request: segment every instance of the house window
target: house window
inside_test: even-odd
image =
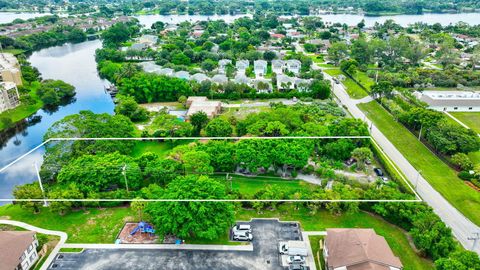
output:
[[[33,245],[32,244],[28,247],[27,252],[28,253],[30,253],[33,248]]]
[[[33,253],[30,257],[29,261],[30,259],[30,263],[32,263],[36,258],[36,253]]]
[[[467,109],[471,110],[474,108],[470,107]]]
[[[457,110],[458,108],[459,107],[454,107],[454,110]]]
[[[26,256],[24,252],[20,258],[20,261],[24,261],[24,260]]]

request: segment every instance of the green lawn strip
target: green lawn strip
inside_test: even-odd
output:
[[[26,118],[35,113],[41,108],[42,108],[43,104],[36,94],[36,90],[40,86],[35,84],[30,87],[30,91],[29,95],[37,102],[34,104],[21,104],[17,107],[13,109],[8,110],[4,112],[0,113],[0,118],[6,117],[11,119],[13,124],[14,123],[15,123]],[[6,128],[2,122],[0,122],[0,131],[5,128]]]
[[[404,266],[404,270],[432,269],[433,265],[430,261],[417,255],[410,245],[405,232],[399,228],[387,222],[382,219],[364,212],[340,215],[333,215],[328,212],[323,210],[314,215],[310,214],[308,209],[302,207],[295,211],[292,204],[286,204],[281,206],[275,211],[265,211],[259,214],[254,210],[249,210],[241,209],[237,214],[237,220],[249,220],[254,217],[261,218],[279,218],[284,221],[300,221],[303,230],[308,231],[323,231],[329,228],[373,228],[376,233],[384,237],[393,251],[395,255],[399,257]]]
[[[355,76],[353,76],[358,83],[362,84],[365,88],[370,89],[370,87],[374,85],[375,83],[375,82],[372,78],[368,77],[366,73],[365,72],[357,71],[355,74]]]
[[[450,114],[469,127],[476,132],[480,134],[480,112],[450,112]]]
[[[394,120],[394,118],[383,108],[375,101],[361,104],[358,107],[367,114],[367,116],[396,147],[416,169],[420,170],[423,177],[455,207],[474,223],[480,226],[480,193],[467,186],[457,177],[456,172],[443,162],[425,146],[411,133],[402,125]]]
[[[342,81],[345,87],[347,92],[351,98],[356,99],[360,99],[364,97],[368,96],[368,93],[363,89],[354,81],[350,78],[345,75],[341,70],[337,69],[327,69],[323,71],[332,76],[337,77],[342,74],[345,76],[345,80]]]
[[[27,51],[20,49],[2,49],[2,52],[5,53],[10,53],[14,55],[18,55],[23,53]]]
[[[473,163],[474,164],[480,164],[480,151],[476,151],[478,152],[472,152],[468,154],[468,155],[470,159]]]
[[[324,236],[309,236],[309,239],[313,254],[316,267],[318,270],[322,270],[325,269],[323,254],[323,249],[320,249],[320,243],[324,238]]]
[[[59,252],[66,253],[79,253],[83,251],[85,249],[81,248],[61,248]]]
[[[67,232],[68,236],[67,242],[72,243],[114,243],[116,235],[127,221],[136,221],[134,212],[127,207],[109,208],[105,209],[91,208],[86,211],[78,210],[59,217],[58,213],[53,213],[44,208],[40,214],[34,214],[21,208],[17,205],[10,204],[0,207],[0,218],[7,218],[23,222],[45,229]]]
[[[171,142],[167,142],[149,141],[138,141],[135,146],[130,156],[137,157],[141,156],[143,153],[147,152],[151,152],[156,154],[160,157],[165,157],[175,146],[176,145]]]
[[[230,175],[232,178],[232,184],[233,190],[238,190],[242,194],[248,196],[253,196],[255,193],[264,188],[268,185],[275,186],[284,192],[289,194],[294,193],[299,191],[303,191],[307,192],[319,187],[301,180],[289,180],[276,177],[247,177],[234,175]],[[230,189],[230,182],[225,181],[225,175],[213,175],[212,178],[225,182],[227,189]]]

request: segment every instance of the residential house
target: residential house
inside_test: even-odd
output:
[[[34,231],[0,231],[0,270],[26,270],[31,269],[38,259],[37,248],[39,244]]]
[[[272,60],[272,72],[278,74],[276,75],[281,74],[283,73],[284,65],[285,62],[282,60],[278,60],[274,59],[276,60]]]
[[[20,104],[19,93],[16,84],[12,82],[0,82],[0,113],[10,109],[12,109],[16,107]]]
[[[271,36],[270,37],[273,39],[281,39],[285,38],[285,35],[278,33],[273,33],[269,35]]]
[[[228,81],[228,77],[223,74],[218,74],[214,75],[211,79],[211,81],[217,84],[226,84]]]
[[[298,78],[294,78],[294,81],[296,89],[300,92],[304,92],[309,90],[310,89],[309,87],[311,83],[311,80],[307,79]]]
[[[175,73],[174,76],[181,79],[189,80],[190,78],[190,74],[186,71],[179,71]]]
[[[254,72],[257,78],[258,77],[263,77],[267,72],[267,61],[263,60],[255,60],[254,63]]]
[[[273,89],[271,84],[271,80],[263,78],[256,78],[251,81],[252,86],[260,93],[271,93]]]
[[[250,85],[250,80],[246,75],[241,73],[237,73],[233,81],[238,84],[245,84]]]
[[[201,82],[210,80],[210,78],[209,77],[202,73],[197,73],[195,74],[190,77],[190,80],[194,80],[198,82],[198,83],[202,83]]]
[[[230,64],[232,64],[232,60],[228,59],[221,59],[220,61],[219,59],[218,66],[219,66],[218,69],[219,73],[224,74],[226,73],[226,66]]]
[[[301,65],[301,61],[300,61],[296,59],[288,59],[285,64],[288,71],[292,72],[296,75],[298,75],[300,73]]]
[[[290,90],[295,88],[295,79],[297,78],[292,77],[282,74],[278,75],[277,76],[277,89],[282,90]]]
[[[135,43],[133,44],[132,44],[130,48],[127,49],[138,51],[142,51],[147,49],[147,44],[143,43]]]
[[[248,68],[250,64],[249,65],[249,60],[237,60],[235,65],[238,73],[245,74],[246,69]]]
[[[480,92],[458,91],[424,91],[422,92],[414,92],[415,96],[420,100],[428,104],[429,108],[439,111],[449,111],[480,112]]]
[[[157,73],[161,75],[169,76],[173,76],[174,72],[174,70],[170,68],[163,68],[159,69],[156,73]]]
[[[377,235],[373,229],[353,229],[343,228],[341,229],[327,229],[327,235],[325,238],[324,249],[323,253],[327,270],[401,270],[403,266],[399,258],[394,255],[384,237]]]
[[[0,53],[0,81],[7,82],[11,82],[16,83],[14,84],[18,86],[22,85],[22,79],[20,65],[17,59],[13,54],[9,53]]]
[[[205,97],[189,97],[187,100],[187,105],[188,109],[187,114],[187,119],[192,115],[196,113],[201,111],[205,113],[209,118],[213,118],[221,112],[221,102],[219,101],[210,101]]]
[[[148,47],[153,47],[157,44],[158,40],[158,37],[155,35],[142,35],[142,36],[138,38],[138,42],[144,44]]]

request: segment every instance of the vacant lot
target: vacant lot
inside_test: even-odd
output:
[[[480,193],[465,185],[464,182],[457,177],[456,172],[443,162],[425,146],[411,133],[402,125],[396,121],[388,112],[375,101],[362,104],[358,107],[365,112],[370,120],[372,120],[381,131],[396,147],[407,159],[415,168],[421,170],[422,176],[453,205],[474,223],[480,226]]]
[[[368,96],[368,93],[362,88],[354,81],[345,75],[343,75],[347,78],[342,82],[346,88],[346,90],[350,97],[354,99],[360,99],[364,97]],[[334,77],[337,77],[343,73],[341,70],[337,69],[326,69],[325,72],[330,75]]]

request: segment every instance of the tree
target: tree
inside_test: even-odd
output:
[[[309,88],[312,93],[312,96],[315,98],[322,99],[326,99],[330,97],[331,93],[331,89],[330,85],[327,81],[318,79],[314,79]]]
[[[13,192],[15,199],[43,199],[43,194],[38,183],[36,181],[35,183],[27,184],[16,186]],[[35,214],[39,213],[43,203],[36,201],[19,201],[20,206],[25,209],[31,211]]]
[[[194,150],[183,153],[182,160],[186,173],[204,174],[209,174],[214,172],[213,168],[210,164],[210,155],[203,151],[199,151]]]
[[[345,59],[348,54],[348,48],[346,44],[342,42],[336,42],[331,45],[330,48],[327,49],[328,57],[329,59],[335,63],[335,65],[338,65],[339,64],[341,60]]]
[[[357,161],[357,168],[361,170],[363,170],[365,167],[365,163],[367,160],[371,160],[373,158],[373,154],[371,150],[367,147],[359,147],[361,148],[357,148],[352,151],[352,157],[356,159]]]
[[[289,131],[285,125],[279,121],[275,121],[271,122],[268,122],[265,128],[264,133],[265,136],[270,136],[274,137],[285,136],[289,134]]]
[[[263,59],[267,61],[271,61],[276,58],[276,56],[275,52],[271,51],[265,51],[263,54]]]
[[[199,145],[197,149],[205,152],[209,154],[210,158],[210,164],[214,169],[215,172],[230,172],[234,171],[236,162],[235,149],[235,144],[226,140],[222,141],[218,140],[211,140],[207,142],[209,143]]]
[[[44,80],[41,84],[40,88],[37,89],[37,94],[43,102],[45,106],[58,106],[62,101],[66,101],[75,95],[75,87],[71,85],[60,80]]]
[[[217,67],[217,62],[216,62],[211,59],[207,59],[203,61],[201,65],[201,68],[206,71],[210,72],[211,71]]]
[[[466,250],[458,251],[451,254],[446,258],[442,258],[435,261],[435,265],[437,270],[480,270],[480,259],[478,255],[474,252]]]
[[[186,108],[187,97],[185,96],[181,96],[178,98],[178,102],[181,103],[184,108]]]
[[[457,153],[451,156],[451,161],[454,165],[463,170],[470,170],[473,168],[473,164],[469,157],[464,153]]]
[[[182,166],[180,162],[176,160],[167,158],[165,159],[161,159],[157,158],[157,159],[151,161],[146,164],[144,172],[144,176],[151,182],[158,184],[162,186],[165,186],[180,175],[182,171]]]
[[[205,128],[206,135],[209,137],[228,137],[232,135],[233,129],[229,122],[226,120],[222,118],[215,118],[208,123]]]
[[[11,126],[13,123],[12,119],[8,117],[0,117],[0,123],[2,124],[3,128],[7,128]]]
[[[75,183],[80,190],[84,192],[93,191],[97,192],[104,191],[109,188],[118,186],[125,189],[128,184],[130,190],[139,189],[141,185],[142,175],[138,164],[130,157],[122,155],[117,152],[103,155],[83,155],[76,159],[71,161],[61,169],[58,175],[57,180],[59,184],[66,184]],[[126,176],[128,182],[124,181]]]
[[[376,98],[380,98],[385,97],[383,96],[390,97],[392,94],[393,90],[393,86],[391,82],[387,81],[381,81],[371,86],[371,95]]]
[[[134,122],[140,121],[144,121],[148,119],[148,112],[145,108],[138,105],[138,104],[133,97],[129,96],[117,95],[117,104],[115,107],[115,113],[119,114],[124,115],[129,118]]]
[[[63,187],[59,187],[53,190],[48,193],[48,197],[51,199],[58,199],[50,202],[49,207],[51,212],[56,212],[60,215],[64,215],[74,207],[79,207],[81,204],[77,201],[69,201],[72,200],[79,199],[83,199],[84,197],[83,193],[78,189],[75,183],[72,183],[67,186]],[[66,199],[65,201],[61,201],[61,199]]]
[[[447,68],[454,64],[457,61],[459,54],[455,49],[454,46],[454,42],[455,42],[453,38],[448,36],[449,37],[445,37],[444,41],[440,44],[440,48],[438,52],[438,58],[439,56],[438,62],[445,68]]]
[[[207,124],[209,120],[207,114],[204,112],[202,110],[191,115],[189,119],[194,128],[194,133],[196,136],[200,135],[200,132],[203,127]]]
[[[171,234],[181,238],[187,238],[216,239],[225,233],[225,230],[234,222],[234,216],[233,205],[228,202],[197,202],[194,200],[207,199],[223,199],[227,198],[224,184],[218,181],[211,179],[206,176],[189,175],[184,177],[177,178],[168,185],[162,198],[174,200],[183,199],[191,200],[187,202],[157,202],[149,203],[145,212],[150,215],[157,231],[161,235]]]
[[[145,201],[141,201],[142,198],[135,198],[130,204],[130,208],[135,212],[137,213],[139,220],[143,220],[143,217],[144,211],[147,205],[147,202]]]
[[[131,36],[132,36],[138,32],[139,28],[137,27],[130,27],[125,23],[117,23],[112,26],[103,32],[102,35],[103,43],[105,47],[111,47],[115,48],[119,46],[120,44],[129,40]]]

